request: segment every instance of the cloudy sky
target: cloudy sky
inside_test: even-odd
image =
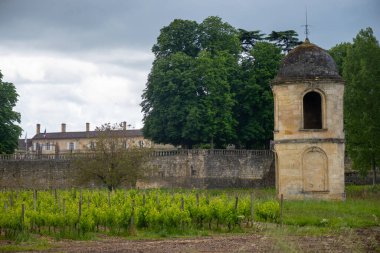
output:
[[[340,42],[351,41],[360,29],[370,26],[374,29],[376,37],[380,39],[380,0],[268,0],[264,1],[244,0],[118,0],[0,0],[0,70],[4,76],[3,81],[13,82],[20,97],[15,110],[22,114],[21,126],[30,138],[34,135],[36,123],[41,123],[42,132],[46,127],[47,132],[60,131],[60,123],[67,123],[67,131],[81,131],[85,129],[85,123],[90,121],[92,129],[106,122],[117,122],[126,121],[136,128],[142,128],[141,97],[154,58],[151,49],[162,27],[167,25],[175,18],[195,20],[199,22],[209,16],[218,16],[235,27],[250,30],[260,30],[266,32],[294,29],[299,33],[300,39],[304,40],[305,9],[307,5],[309,23],[311,27],[310,40],[326,50]]]

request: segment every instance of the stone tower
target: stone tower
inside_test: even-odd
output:
[[[306,39],[304,43],[292,50],[284,59],[277,75],[271,84],[274,97],[274,147],[276,167],[276,188],[279,197],[283,193],[284,199],[342,199],[344,194],[344,149],[343,106],[344,82],[338,73],[336,65],[332,58],[326,51],[311,43]]]

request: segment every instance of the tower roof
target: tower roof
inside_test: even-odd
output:
[[[271,83],[274,85],[281,83],[324,80],[343,81],[339,73],[335,62],[331,56],[323,49],[311,43],[306,38],[305,42],[292,50],[288,54],[283,60],[276,77]]]

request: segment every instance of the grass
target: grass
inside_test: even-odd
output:
[[[46,238],[38,237],[34,235],[29,235],[27,239],[28,240],[20,241],[14,241],[17,243],[13,243],[2,245],[0,243],[0,252],[18,252],[23,251],[21,252],[32,251],[43,251],[48,250],[54,248],[54,244],[53,246]],[[3,237],[0,241],[1,243],[1,241],[5,242]]]
[[[292,225],[305,226],[331,227],[336,228],[346,227],[355,228],[363,228],[373,226],[379,226],[380,210],[380,199],[375,201],[361,200],[352,200],[350,199],[344,202],[314,201],[306,200],[308,201],[286,201],[284,204],[284,224]]]
[[[319,201],[315,200],[293,201],[284,201],[284,215],[283,220],[284,224],[300,226],[328,227],[333,228],[365,228],[373,226],[380,226],[380,186],[346,186],[347,201]]]

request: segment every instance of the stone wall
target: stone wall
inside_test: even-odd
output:
[[[274,172],[273,155],[271,151],[267,150],[256,151],[252,150],[175,150],[173,151],[157,151],[153,153],[146,165],[152,168],[152,172],[144,181],[138,182],[138,187],[142,188],[151,187],[162,187],[169,188],[173,187],[200,188],[253,187],[274,185]],[[75,169],[70,161],[70,157],[50,155],[52,156],[28,157],[20,157],[10,156],[0,158],[0,188],[34,188],[38,189],[55,188],[66,188],[75,187]]]
[[[145,180],[138,183],[138,187],[142,188],[149,187],[154,187],[175,188],[179,187],[194,188],[229,188],[275,186],[274,158],[271,151],[233,150],[182,150],[180,151],[158,151],[152,156],[147,165],[153,168],[153,173]],[[33,188],[38,189],[61,188],[68,188],[75,187],[75,170],[70,161],[70,157],[58,156],[48,156],[32,157],[0,156],[0,188]],[[370,172],[368,177],[362,178],[356,171],[352,171],[350,167],[350,161],[346,159],[346,167],[345,180],[346,184],[372,184],[372,173]],[[380,184],[380,177],[378,174],[377,180]]]

